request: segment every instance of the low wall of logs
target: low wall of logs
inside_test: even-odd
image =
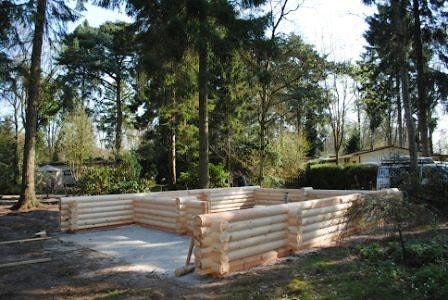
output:
[[[175,191],[118,195],[67,197],[61,199],[60,204],[61,217],[60,224],[63,231],[74,231],[109,226],[117,226],[135,223],[157,229],[192,236],[194,240],[195,269],[198,274],[222,276],[272,262],[279,258],[308,248],[327,246],[335,243],[340,237],[349,235],[357,230],[356,224],[348,224],[345,217],[347,209],[356,201],[362,201],[365,194],[381,194],[385,191],[355,191],[299,189],[269,189],[254,187]]]
[[[258,186],[251,186],[247,187],[188,190],[132,194],[114,195],[63,197],[60,202],[60,228],[64,231],[74,231],[109,226],[115,226],[136,223],[154,228],[181,234],[190,234],[193,217],[200,214],[233,210],[253,207],[255,203],[253,195]]]
[[[358,230],[357,224],[349,224],[346,219],[346,213],[352,204],[363,199],[365,194],[380,193],[384,192],[350,193],[340,192],[338,196],[300,201],[274,205],[270,203],[266,206],[258,206],[250,209],[200,215],[196,217],[194,224],[193,235],[195,246],[195,269],[198,274],[221,277],[231,273],[274,262],[278,258],[306,249],[331,245],[337,242],[343,237],[351,234]],[[325,191],[325,195],[333,192]]]

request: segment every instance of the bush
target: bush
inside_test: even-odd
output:
[[[386,249],[379,244],[377,243],[372,243],[372,244],[360,246],[358,249],[360,257],[368,260],[377,262],[383,260],[387,257],[387,253]]]
[[[444,299],[448,297],[448,268],[447,264],[448,250],[447,245],[440,241],[423,241],[417,241],[409,242],[407,248],[409,259],[402,261],[402,249],[397,243],[391,242],[384,244],[375,243],[364,245],[357,247],[357,252],[360,258],[364,259],[374,266],[376,270],[384,269],[384,266],[392,266],[394,272],[404,271],[405,278],[409,278],[410,286],[415,294],[415,299]]]
[[[448,269],[446,265],[442,265],[430,264],[418,270],[415,274],[413,281],[413,287],[426,298],[433,299],[446,299],[448,296]]]
[[[310,186],[317,189],[372,189],[375,185],[376,182],[377,166],[373,165],[346,165],[324,164],[316,164],[308,166],[306,170],[299,173],[298,180],[298,186]]]
[[[224,165],[209,163],[210,185],[209,183],[210,188],[228,187],[228,183],[229,173],[225,171]],[[189,170],[185,172],[181,172],[179,178],[179,183],[183,188],[190,189],[199,188],[199,173],[196,164],[193,170]]]
[[[129,152],[118,159],[116,165],[109,167],[87,167],[82,170],[80,179],[77,181],[76,185],[81,194],[97,195],[104,194],[112,194],[129,193],[150,191],[149,190],[155,184],[151,181],[139,179],[141,168],[137,159],[133,153]]]
[[[117,167],[91,167],[83,169],[81,178],[75,183],[81,194],[95,195],[129,193],[150,191],[148,190],[152,187],[147,182],[141,181],[137,178],[127,177],[127,170],[123,170],[123,168]]]
[[[447,199],[448,191],[448,181],[447,174],[441,169],[424,169],[423,179],[419,180],[413,180],[410,176],[406,174],[399,187],[404,192],[406,197],[411,201],[427,205],[445,215],[448,214],[448,203]]]

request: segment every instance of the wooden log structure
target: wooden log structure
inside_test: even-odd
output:
[[[205,189],[160,192],[113,195],[65,197],[60,199],[60,227],[62,231],[70,230],[74,231],[82,229],[133,223],[139,223],[173,231],[182,234],[191,234],[193,220],[195,216],[209,212],[235,210],[254,207],[253,193],[257,186],[248,187]]]
[[[67,197],[60,199],[61,220],[61,230],[78,230],[109,226],[117,226],[134,223],[153,228],[192,236],[194,242],[195,272],[202,275],[222,276],[273,262],[280,257],[312,247],[320,247],[334,244],[340,237],[351,234],[357,230],[356,224],[348,224],[346,218],[347,209],[356,201],[362,201],[363,194],[372,194],[381,197],[392,193],[399,195],[399,191],[353,191],[315,190],[311,188],[293,189],[270,189],[255,187],[242,187],[240,188],[225,188],[118,195]]]
[[[321,199],[305,200],[268,206],[258,206],[249,209],[199,215],[195,218],[193,234],[195,245],[195,267],[198,274],[217,276],[222,276],[251,267],[265,264],[283,255],[317,245],[327,245],[333,243],[340,236],[350,228],[344,217],[346,212],[353,202],[361,199],[361,194],[344,194]],[[275,199],[282,199],[277,194]],[[255,193],[261,193],[259,188]],[[267,192],[272,193],[269,189]]]

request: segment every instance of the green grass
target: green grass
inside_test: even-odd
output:
[[[159,297],[153,297],[158,295],[154,295],[152,289],[148,288],[149,289],[139,289],[135,290],[129,289],[122,289],[112,290],[105,293],[96,297],[98,299],[105,299],[109,300],[122,299],[136,298],[141,299],[149,299],[157,298]]]

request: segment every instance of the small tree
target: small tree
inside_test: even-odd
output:
[[[79,172],[77,167],[84,162],[87,158],[91,157],[94,153],[95,146],[92,122],[82,107],[78,107],[64,119],[60,135],[60,142],[59,146],[60,156],[68,162],[72,169],[75,179],[78,179]]]
[[[284,183],[296,179],[299,172],[304,162],[309,146],[306,140],[306,138],[296,132],[284,132],[271,142],[268,149],[270,154],[266,171],[267,177],[279,183]]]
[[[360,143],[360,135],[358,129],[355,129],[351,134],[347,142],[345,143],[344,148],[344,153],[347,154],[353,153],[361,150]]]

